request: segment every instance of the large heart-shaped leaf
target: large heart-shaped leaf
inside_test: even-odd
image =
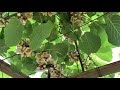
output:
[[[41,45],[44,40],[48,37],[50,36],[51,32],[54,27],[54,24],[50,21],[47,22],[47,23],[39,25],[34,28],[32,33],[30,37],[30,42],[31,40],[30,45],[31,49],[34,50],[38,49]]]
[[[68,46],[64,43],[57,43],[59,44],[54,45],[51,50],[52,52],[57,54],[58,57],[65,58],[67,54],[68,50]]]
[[[22,31],[24,30],[24,26],[20,23],[20,20],[15,17],[14,17],[10,19],[8,24],[7,25],[4,30],[5,40],[5,44],[8,46],[14,46],[18,44],[18,43],[21,39],[22,35]]]
[[[120,16],[116,15],[112,15],[114,16],[108,17],[110,16],[106,17],[106,21],[107,25],[106,32],[108,36],[108,41],[112,44],[118,46],[120,46]]]
[[[21,72],[22,66],[21,58],[20,55],[17,55],[15,56],[9,59],[11,60],[9,60],[11,64],[11,66],[10,66],[14,74],[15,73]]]
[[[112,59],[112,51],[111,47],[101,47],[97,53],[96,54],[97,56],[103,60],[110,62]]]
[[[8,52],[6,51],[10,48],[6,46],[5,43],[3,39],[0,39],[0,55],[2,53],[3,55],[4,52]]]
[[[98,51],[101,45],[101,41],[99,37],[100,36],[95,35],[90,32],[86,32],[81,38],[79,44],[80,49],[86,53],[86,54],[95,53]]]
[[[101,40],[101,47],[108,47],[111,48],[109,47],[113,48],[115,47],[115,46],[108,42],[108,38],[107,34],[105,30],[106,28],[106,24],[102,24],[98,22],[95,22],[91,24],[90,27],[90,32],[94,34],[99,36]]]

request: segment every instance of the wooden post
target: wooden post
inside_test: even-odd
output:
[[[100,67],[98,67],[94,69],[89,70],[81,73],[78,75],[71,76],[68,78],[96,78],[107,75],[118,72],[120,72],[120,61],[116,61],[118,62],[114,62]]]
[[[1,71],[14,78],[29,78],[29,77],[22,73],[13,73],[12,68],[11,70],[10,65],[1,60],[0,61],[0,71]]]
[[[89,70],[81,73],[78,75],[76,75],[68,77],[69,78],[96,78],[106,75],[118,72],[120,71],[120,61],[116,61],[118,62],[114,62],[100,67],[98,67],[94,69]],[[1,65],[0,69],[1,68],[0,70],[10,76],[14,78],[30,78],[22,73],[13,73],[11,67],[10,69],[10,65],[1,60],[0,61]]]

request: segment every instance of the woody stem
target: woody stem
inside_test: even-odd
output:
[[[77,41],[75,41],[76,51],[78,52],[79,56],[78,57],[81,65],[82,71],[82,72],[86,71],[84,69],[84,66],[82,62],[82,58],[81,58],[79,49],[77,43]]]

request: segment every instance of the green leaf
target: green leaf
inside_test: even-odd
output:
[[[71,65],[69,69],[67,69],[69,71],[69,73],[67,72],[69,74],[69,76],[73,76],[73,75],[76,75],[80,73],[78,72],[78,67],[77,67],[77,64],[75,63],[72,66]],[[81,73],[81,68],[79,67],[79,69]],[[70,69],[70,70],[69,70]]]
[[[69,44],[68,47],[68,51],[70,52],[74,52],[75,50],[75,46],[71,44]]]
[[[58,38],[58,35],[59,33],[55,27],[51,32],[50,36],[46,39],[50,42]]]
[[[89,23],[88,25],[84,25],[81,27],[81,31],[84,32],[90,32]]]
[[[99,23],[99,22],[95,22],[91,24],[90,27],[90,32],[94,34],[99,36],[101,40],[101,44],[102,44],[108,41],[108,39],[107,35],[105,31],[106,27],[107,26]]]
[[[53,43],[46,43],[45,45],[45,49],[44,47],[45,51],[50,51],[50,49],[54,46]]]
[[[78,30],[74,32],[74,34],[76,37],[76,39],[80,38],[80,37],[82,33],[82,32],[79,28]]]
[[[71,24],[67,23],[65,23],[64,22],[63,27],[61,32],[68,37],[73,39],[74,40],[75,40],[79,38],[80,38],[81,34],[82,33],[80,29],[78,29],[78,28],[72,31],[72,27]]]
[[[82,32],[81,31],[80,29],[78,30],[67,34],[69,38],[72,38],[72,40],[77,40],[78,38],[78,41],[80,37]]]
[[[0,71],[0,78],[12,78],[12,77]]]
[[[25,68],[22,68],[21,72],[27,75],[35,74],[35,71],[32,71]]]
[[[120,46],[120,16],[116,15],[112,15],[114,16],[108,17],[110,16],[106,17],[107,28],[105,29],[108,36],[108,41],[112,44],[118,46]]]
[[[42,14],[39,12],[34,12],[33,15],[33,19],[40,23],[41,23],[45,20],[42,19],[44,19]]]
[[[86,54],[95,53],[98,51],[101,45],[101,41],[99,37],[99,36],[93,34],[89,32],[86,32],[81,38],[79,44],[80,49],[86,53]]]
[[[109,45],[110,43],[109,44],[108,39],[107,35],[105,31],[105,27],[99,24],[100,26],[98,27],[102,27],[98,29],[97,27],[96,30],[98,30],[98,34],[101,40],[101,44],[103,44],[107,42]]]
[[[40,23],[36,22],[32,24],[32,29],[38,26],[39,24]]]
[[[101,47],[97,53],[96,54],[97,56],[103,60],[110,62],[112,59],[112,51],[111,47]]]
[[[97,58],[97,56],[96,55],[92,55],[92,60],[94,61],[95,65],[100,66],[102,66],[108,64],[108,62],[104,60]]]
[[[59,43],[54,46],[53,47],[51,50],[53,50],[51,51],[57,53],[57,56],[64,58],[65,58],[65,57],[67,54],[68,50],[68,46],[64,43]]]
[[[53,17],[48,16],[44,16],[44,22],[48,22],[49,20],[54,23],[55,21],[55,15],[51,16]]]
[[[74,62],[70,62],[69,59],[69,58],[70,57],[66,56],[65,60],[64,60],[66,65],[71,66],[69,65],[73,65]]]
[[[55,45],[52,44],[48,45],[50,44],[47,45],[48,47],[47,46],[45,50],[50,49],[48,51],[52,56],[53,59],[57,61],[57,63],[65,62],[64,61],[64,60],[67,54],[68,50],[68,45],[65,43],[58,43]]]
[[[31,25],[30,21],[27,21],[26,25],[25,26],[25,30],[23,32],[23,36],[21,37],[25,38],[28,38],[31,34],[33,30],[32,27],[32,23]]]
[[[4,30],[5,40],[6,45],[9,46],[13,46],[17,45],[19,41],[20,41],[22,36],[22,32],[24,29],[23,25],[19,22],[21,21],[15,17],[14,17],[10,19],[8,24],[6,26]]]
[[[50,36],[51,32],[54,27],[54,24],[50,21],[47,22],[47,23],[39,25],[33,29],[33,31],[30,37],[30,42],[31,40],[30,45],[31,49],[34,50],[38,49],[41,45],[44,40],[48,37]]]
[[[56,52],[54,52],[50,51],[50,53],[52,57],[54,60],[58,60],[58,56],[57,56]]]
[[[6,51],[10,48],[6,46],[4,40],[2,39],[0,39],[0,54],[3,53],[8,52]]]
[[[108,38],[107,34],[105,30],[106,28],[106,24],[102,24],[98,22],[95,22],[91,24],[90,27],[90,32],[94,34],[99,36],[101,40],[101,45],[105,47],[109,47],[113,48],[114,46],[110,43],[108,42]]]
[[[69,23],[65,23],[64,21],[63,27],[61,31],[63,34],[70,34],[72,29],[72,27]]]
[[[102,17],[97,20],[102,24],[106,24],[105,19],[106,18]]]
[[[96,35],[99,35],[97,34],[101,31],[102,27],[100,23],[99,25],[99,22],[95,22],[97,21],[93,22],[89,27],[90,27],[90,32]]]
[[[47,76],[46,72],[43,72],[41,76],[41,78],[47,78]]]
[[[21,71],[22,67],[22,63],[21,60],[20,55],[17,55],[11,58],[10,59],[11,67],[14,73],[22,72]]]
[[[90,17],[94,16],[96,13],[97,12],[87,12],[87,15]]]
[[[3,27],[0,33],[0,39],[4,39],[4,30]]]
[[[68,22],[69,20],[69,16],[67,12],[58,12],[58,16],[59,16],[61,21],[64,22]]]
[[[22,58],[22,60],[23,68],[27,68],[26,69],[34,72],[34,71],[36,68],[36,63],[37,65],[36,61],[30,58]]]
[[[115,76],[115,72],[114,74],[106,75],[99,78],[114,78]]]
[[[11,64],[11,68],[13,72],[13,73],[17,73],[21,72],[22,64],[21,63],[17,63],[15,64]]]
[[[22,64],[23,66],[21,71],[25,74],[28,75],[35,73],[36,68],[37,66],[36,67],[37,64],[35,59],[29,58],[22,58]]]
[[[20,55],[15,55],[15,53],[13,52],[9,52],[9,57],[10,57],[12,58],[9,58],[9,62],[12,64],[15,64],[21,60]]]

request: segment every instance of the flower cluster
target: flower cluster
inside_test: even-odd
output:
[[[50,16],[50,17],[56,14],[58,12],[41,12],[43,16]]]
[[[0,19],[0,28],[5,27],[5,20],[4,19]]]
[[[83,18],[83,14],[82,16],[83,12],[82,14],[79,12],[71,12],[70,15],[71,13],[71,17],[70,21],[71,21],[73,25],[80,26],[81,22],[82,24]]]
[[[23,25],[25,25],[28,19],[32,18],[33,14],[32,12],[25,12],[23,13],[17,13],[17,16]]]
[[[43,70],[47,69],[51,72],[50,73],[51,78],[64,78],[63,74],[61,74],[61,71],[59,66],[57,64],[56,66],[54,61],[55,60],[53,60],[51,55],[46,51],[40,52],[35,54],[32,50],[32,48],[31,50],[29,46],[30,40],[28,39],[27,38],[24,42],[22,39],[22,42],[21,40],[17,46],[17,53],[22,55],[20,56],[23,57],[28,57],[35,56],[37,64],[38,64],[37,67],[38,70]],[[53,66],[50,66],[51,65]]]
[[[68,56],[69,58],[70,63],[71,62],[78,61],[79,54],[78,53],[78,52],[69,52]]]
[[[17,51],[15,51],[19,54],[21,54],[21,57],[29,57],[34,56],[34,52],[32,50],[29,46],[29,44],[30,40],[28,39],[24,40],[26,41],[20,41],[18,45],[17,46]]]
[[[43,70],[48,69],[50,73],[50,78],[60,78],[64,77],[61,73],[60,66],[56,65],[53,64],[55,64],[53,59],[52,58],[52,57],[48,52],[44,51],[43,52],[37,53],[36,54],[35,59],[36,57],[36,61],[38,65],[37,69],[39,70]]]
[[[44,51],[43,52],[37,53],[36,54],[35,59],[36,57],[36,61],[38,65],[38,69],[41,70],[42,70],[46,69],[46,65],[49,64],[53,64],[53,60],[50,54],[47,53],[49,52]]]
[[[71,44],[74,44],[74,40],[73,39],[68,37],[69,36],[64,36],[67,41]]]
[[[50,77],[53,78],[65,78],[65,77],[62,73],[59,66],[56,65],[55,67],[50,67],[49,69],[50,73]]]

